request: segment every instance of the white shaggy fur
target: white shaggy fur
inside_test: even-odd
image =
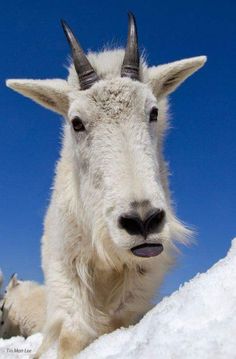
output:
[[[42,240],[42,264],[46,280],[47,294],[47,318],[44,330],[44,340],[37,356],[48,348],[54,340],[59,339],[58,358],[70,358],[102,334],[133,323],[150,308],[150,300],[161,283],[164,275],[173,261],[174,248],[173,240],[184,242],[189,231],[176,219],[171,205],[167,177],[168,170],[162,155],[163,136],[167,127],[167,95],[175,90],[177,86],[204,64],[206,60],[204,56],[187,59],[164,65],[150,68],[142,61],[140,82],[120,77],[120,70],[124,55],[123,49],[91,54],[87,55],[101,80],[87,90],[81,91],[74,67],[70,67],[68,80],[7,80],[8,86],[48,108],[61,114],[65,117],[63,145],[60,158],[57,165],[52,196],[45,221],[45,228]],[[129,249],[144,242],[140,235],[131,236],[117,225],[117,219],[122,213],[127,212],[132,201],[140,202],[148,199],[153,207],[165,209],[166,221],[161,233],[149,235],[148,242],[162,242],[164,250],[159,256],[150,258],[135,257]],[[75,133],[70,123],[74,116],[80,116],[87,131]],[[149,114],[152,106],[157,106],[159,110],[158,123],[149,123]]]
[[[14,275],[6,288],[5,294],[1,302],[0,323],[0,337],[4,338],[8,338],[19,335],[22,336],[27,337],[38,332],[42,331],[46,316],[46,302],[45,287],[34,282],[18,280],[16,275]]]

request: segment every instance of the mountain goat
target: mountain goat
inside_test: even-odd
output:
[[[35,333],[42,331],[46,316],[46,302],[45,287],[34,282],[30,281],[22,281],[17,279],[17,275],[15,273],[12,277],[6,289],[5,294],[1,302],[0,315],[0,338],[9,338],[13,336],[22,336],[27,337]]]
[[[189,232],[174,215],[168,188],[168,170],[162,154],[163,137],[168,126],[167,113],[168,107],[167,96],[172,92],[188,77],[204,65],[206,56],[195,57],[149,68],[139,54],[135,17],[129,12],[129,29],[126,49],[107,50],[86,55],[68,25],[63,20],[62,25],[72,51],[73,63],[70,67],[68,79],[26,80],[7,80],[7,86],[65,117],[64,136],[60,159],[57,165],[51,201],[47,213],[42,241],[42,266],[44,271],[47,290],[47,317],[44,329],[44,339],[36,357],[47,350],[53,341],[58,340],[58,358],[63,359],[72,357],[100,335],[133,323],[150,308],[150,301],[173,260],[175,249],[174,240],[184,243]]]

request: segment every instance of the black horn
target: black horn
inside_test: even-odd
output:
[[[139,57],[138,40],[136,22],[134,15],[130,12],[128,13],[129,19],[129,25],[127,43],[126,47],[125,54],[121,70],[121,76],[124,77],[130,77],[130,78],[135,80],[139,80],[139,65],[140,61]]]
[[[4,309],[4,308],[6,300],[5,300],[2,305],[0,309],[3,313]]]
[[[95,71],[88,60],[84,52],[69,26],[67,25],[65,21],[61,20],[61,23],[68,42],[71,48],[74,65],[79,78],[79,79],[81,90],[84,90],[90,88],[93,84],[99,80],[99,79]]]

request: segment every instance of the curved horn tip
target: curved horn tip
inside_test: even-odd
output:
[[[131,19],[135,21],[136,21],[135,15],[132,13],[134,12],[128,11],[128,15],[129,19]]]
[[[65,30],[69,29],[69,27],[66,21],[62,19],[60,19],[60,22],[63,29],[65,33],[65,35],[67,31]]]
[[[63,28],[66,26],[67,26],[67,24],[65,20],[64,19],[60,19],[60,22]]]
[[[65,20],[61,19],[60,22],[63,30],[68,42],[71,44],[71,38],[75,36],[74,35],[70,27]]]
[[[133,35],[133,40],[136,41],[137,44],[138,42],[137,25],[135,16],[134,15],[132,12],[128,12],[128,19],[129,33],[132,38]]]

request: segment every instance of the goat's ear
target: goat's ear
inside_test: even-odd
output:
[[[1,268],[0,269],[0,290],[4,280],[3,274]]]
[[[6,80],[6,85],[10,88],[16,91],[25,96],[30,98],[38,103],[43,106],[51,110],[61,114],[66,115],[68,111],[69,103],[68,95],[69,91],[69,86],[67,81],[60,79],[44,80],[16,79]]]
[[[15,273],[12,275],[7,287],[7,290],[9,290],[15,287],[20,284],[20,282],[17,277],[17,273]]]
[[[157,97],[161,97],[166,96],[172,92],[187,78],[199,69],[205,64],[206,60],[206,56],[198,56],[200,57],[195,57],[181,60],[170,63],[149,68],[148,71],[149,79],[149,83],[153,90],[154,95]]]

